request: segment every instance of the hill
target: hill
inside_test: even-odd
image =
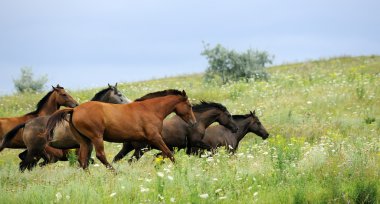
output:
[[[216,101],[225,105],[232,114],[244,114],[255,109],[263,124],[270,133],[270,139],[263,141],[251,133],[244,139],[236,155],[230,156],[223,150],[212,158],[187,157],[182,150],[175,155],[178,162],[174,164],[167,162],[157,164],[153,162],[153,153],[145,155],[139,162],[129,165],[124,161],[114,166],[120,171],[116,176],[102,167],[90,166],[90,173],[86,173],[63,162],[22,174],[16,171],[18,166],[17,150],[6,150],[0,154],[1,203],[18,202],[25,201],[34,203],[59,201],[64,202],[97,202],[156,203],[161,201],[183,203],[189,202],[200,203],[229,203],[233,202],[250,203],[256,201],[260,203],[318,202],[378,202],[380,193],[380,133],[380,56],[363,56],[359,57],[342,57],[269,67],[270,79],[266,81],[239,82],[222,85],[203,83],[201,74],[175,77],[132,83],[120,83],[119,88],[129,99],[135,99],[147,93],[169,88],[184,89],[195,104],[200,100]],[[25,94],[0,97],[0,117],[21,115],[32,110],[43,94]],[[69,92],[80,102],[87,101],[101,88]],[[107,156],[110,160],[120,149],[120,145],[108,143],[106,147]]]

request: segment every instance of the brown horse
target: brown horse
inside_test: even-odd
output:
[[[57,159],[62,160],[67,160],[66,151],[62,151],[61,149],[79,148],[79,146],[70,130],[69,123],[65,121],[62,126],[58,126],[55,131],[53,141],[50,142],[50,145],[47,145],[47,139],[43,133],[44,133],[47,122],[50,116],[42,116],[30,120],[26,123],[17,126],[7,134],[6,138],[11,138],[12,134],[16,134],[20,131],[22,131],[22,137],[27,149],[27,150],[18,155],[22,161],[20,164],[20,170],[23,171],[27,168],[30,170],[35,166],[41,157],[43,157],[45,161],[39,165],[41,166],[51,162],[57,161]],[[130,103],[130,100],[123,95],[117,88],[117,83],[115,86],[107,85],[109,87],[100,91],[90,100],[116,104],[123,104]]]
[[[203,144],[202,140],[206,129],[208,127],[213,123],[216,122],[225,127],[235,133],[238,129],[229,112],[226,107],[221,104],[212,102],[207,102],[201,101],[201,103],[193,106],[193,111],[197,121],[196,125],[190,128],[187,125],[180,117],[176,116],[164,121],[163,129],[162,133],[163,139],[166,145],[173,151],[174,147],[181,149],[186,148],[188,144],[194,144],[192,145],[208,148],[212,148],[206,144]],[[129,160],[130,163],[134,157],[137,161],[147,150],[158,147],[153,147],[146,143],[140,142],[125,142],[121,151],[114,158],[113,162],[117,162],[130,152],[130,151],[135,150],[134,154]]]
[[[264,127],[257,116],[256,117],[255,111],[245,115],[234,115],[232,116],[234,120],[239,128],[239,132],[233,133],[228,129],[220,125],[210,127],[206,129],[205,135],[203,139],[203,142],[209,145],[214,149],[223,146],[227,148],[229,152],[234,152],[237,150],[239,143],[244,137],[247,133],[252,132],[259,136],[264,140],[268,138],[269,134]]]
[[[57,85],[57,87],[52,87],[53,89],[40,100],[37,105],[37,110],[36,110],[25,115],[20,117],[6,118],[0,118],[0,140],[2,141],[0,145],[0,152],[5,148],[25,148],[25,145],[22,139],[21,134],[14,135],[11,139],[4,139],[5,134],[11,130],[18,125],[38,116],[43,116],[52,114],[60,108],[60,106],[73,107],[77,106],[78,104],[65,90],[64,88]]]
[[[95,102],[87,102],[75,108],[61,110],[52,115],[47,124],[47,135],[50,139],[57,124],[65,120],[70,113],[70,128],[80,145],[79,160],[80,164],[84,169],[88,167],[88,159],[92,149],[91,143],[94,145],[97,157],[107,168],[114,169],[107,160],[104,150],[104,140],[111,142],[140,141],[147,141],[152,145],[156,146],[168,157],[174,162],[173,155],[162,139],[161,133],[164,119],[168,115],[173,112],[180,116],[183,120],[192,125],[196,123],[195,117],[192,111],[191,105],[185,92],[171,89],[148,94],[140,98],[129,104],[110,104]]]

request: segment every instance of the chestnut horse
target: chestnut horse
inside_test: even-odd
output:
[[[60,108],[60,106],[73,107],[77,106],[78,104],[65,90],[64,88],[57,85],[57,87],[52,87],[53,89],[40,100],[37,105],[37,110],[36,110],[25,115],[20,117],[6,118],[0,118],[0,140],[2,141],[0,145],[0,152],[5,148],[25,148],[25,145],[22,139],[21,134],[14,135],[14,137],[5,139],[4,137],[6,133],[7,133],[11,130],[18,125],[38,116],[43,116],[52,114]]]
[[[11,134],[17,134],[18,131],[22,131],[22,137],[27,149],[19,155],[19,156],[22,161],[20,164],[20,170],[23,171],[27,168],[30,170],[35,166],[41,157],[43,157],[45,161],[39,165],[41,166],[51,162],[55,162],[58,160],[67,160],[66,153],[68,152],[63,150],[74,148],[79,148],[79,146],[70,130],[69,124],[65,121],[63,125],[56,128],[54,135],[54,139],[47,146],[47,139],[43,133],[44,133],[47,122],[50,116],[42,116],[30,120],[22,125],[17,126],[13,130],[9,132],[5,138],[11,138]],[[121,104],[130,103],[130,100],[123,95],[117,88],[117,83],[114,87],[108,84],[108,88],[102,90],[95,94],[91,101],[97,101],[116,104]]]
[[[210,127],[206,129],[205,135],[203,139],[203,142],[209,145],[214,149],[218,147],[225,147],[228,151],[233,153],[237,150],[239,143],[244,137],[247,133],[252,132],[259,136],[264,140],[268,138],[269,134],[256,115],[255,116],[255,111],[245,115],[234,115],[232,116],[236,123],[239,128],[239,132],[233,133],[228,129],[224,127],[219,125]]]
[[[168,157],[174,162],[174,158],[172,153],[163,141],[161,133],[162,131],[163,121],[170,113],[174,112],[189,124],[194,125],[196,121],[191,105],[185,92],[171,89],[148,94],[140,98],[129,104],[111,104],[96,102],[89,102],[82,104],[75,108],[61,110],[52,115],[49,120],[47,126],[47,137],[51,139],[54,130],[57,124],[65,120],[66,116],[70,115],[69,121],[71,130],[80,145],[79,160],[81,167],[85,169],[88,167],[88,158],[91,153],[93,144],[95,148],[97,158],[109,169],[114,169],[107,160],[104,150],[104,140],[111,142],[140,141],[147,141],[152,145],[156,146]]]
[[[210,126],[212,123],[217,122],[221,125],[225,127],[235,133],[238,129],[229,112],[226,107],[221,104],[213,102],[209,102],[201,101],[201,103],[193,106],[193,111],[197,121],[196,125],[190,128],[177,115],[169,119],[164,121],[163,129],[162,134],[165,144],[173,151],[174,147],[177,147],[179,149],[183,149],[187,147],[187,145],[191,144],[202,147],[211,149],[211,147],[206,144],[202,144],[202,140],[205,133],[206,128]],[[114,163],[121,159],[131,151],[135,150],[134,155],[127,161],[131,162],[134,158],[138,160],[146,151],[143,150],[147,149],[148,150],[157,147],[153,147],[146,143],[138,142],[125,142],[122,149],[115,157],[113,161]]]

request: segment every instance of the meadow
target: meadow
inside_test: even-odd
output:
[[[129,165],[126,159],[114,165],[118,173],[109,172],[96,158],[88,171],[83,171],[73,159],[69,162],[60,162],[22,174],[18,170],[18,153],[22,151],[7,149],[0,153],[0,203],[379,203],[380,197],[380,56],[363,56],[359,57],[342,57],[269,67],[270,80],[266,81],[243,81],[221,85],[203,82],[201,74],[174,77],[133,83],[121,83],[118,88],[131,100],[150,92],[171,88],[185,89],[193,103],[203,100],[220,102],[226,106],[232,114],[245,114],[254,109],[271,136],[265,141],[253,134],[248,134],[241,143],[235,155],[230,155],[222,148],[216,155],[188,156],[181,150],[175,154],[176,164],[167,160],[155,159],[156,150],[146,154],[139,161]],[[43,94],[21,94],[0,97],[0,117],[15,116],[34,110],[34,106],[43,95]],[[102,88],[87,90],[73,90],[69,93],[79,102],[87,101]],[[120,150],[121,144],[107,143],[105,148],[109,161]]]

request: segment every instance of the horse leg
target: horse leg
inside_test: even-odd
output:
[[[27,151],[27,154],[24,160],[20,162],[19,167],[20,171],[23,172],[26,170],[24,169],[32,170],[34,168],[41,157],[40,154],[41,153],[37,151],[39,150],[31,149]]]
[[[28,151],[29,150],[26,150],[22,152],[17,156],[22,160],[24,160],[26,158]]]
[[[168,148],[163,140],[161,135],[159,133],[155,133],[157,134],[151,137],[150,138],[150,143],[155,146],[163,152],[166,157],[168,157],[174,164],[175,160],[174,157],[172,153],[169,148]]]
[[[96,157],[109,169],[114,170],[114,169],[111,164],[107,161],[106,156],[104,150],[104,142],[102,138],[103,137],[96,137],[92,139],[92,142],[95,148],[96,153]]]
[[[134,149],[134,148],[131,142],[124,142],[123,145],[122,149],[119,152],[114,158],[113,161],[114,163],[120,160],[125,157],[128,153]]]
[[[91,141],[87,138],[81,135],[73,128],[71,128],[71,130],[76,139],[80,146],[79,150],[78,159],[80,165],[83,169],[87,169],[89,164],[89,155],[91,155],[92,147]]]
[[[136,148],[134,153],[128,161],[128,163],[132,163],[135,158],[137,162],[137,160],[138,160],[142,157],[145,152],[140,148]]]

